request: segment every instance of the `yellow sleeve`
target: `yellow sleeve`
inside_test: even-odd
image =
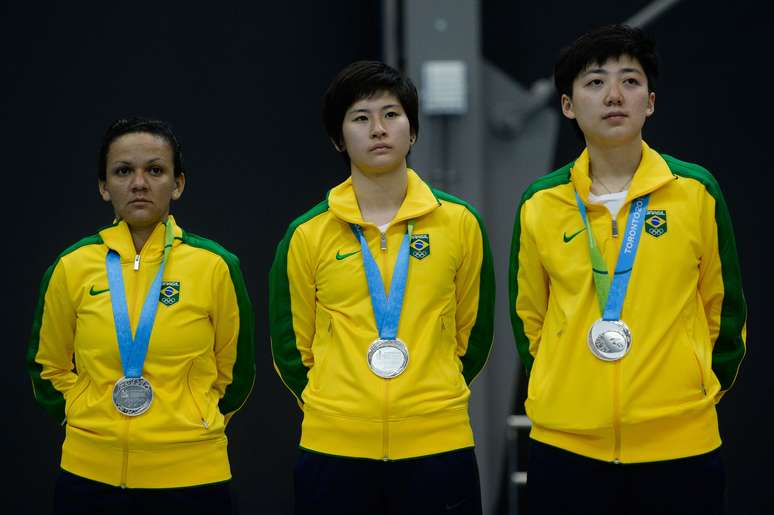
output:
[[[710,341],[713,345],[712,358],[712,368],[721,385],[721,390],[715,400],[719,401],[722,396],[734,383],[740,366],[746,352],[746,323],[747,309],[742,287],[742,280],[730,215],[721,192],[714,180],[705,184],[707,192],[702,195],[701,216],[700,224],[702,232],[703,252],[700,259],[698,290],[708,325]]]
[[[301,403],[301,395],[307,383],[307,372],[313,365],[314,359],[311,347],[315,330],[316,308],[315,280],[314,269],[310,261],[310,252],[301,227],[292,226],[278,246],[270,274],[270,294],[269,305],[272,354],[275,368],[284,383]]]
[[[510,260],[510,287],[511,317],[515,340],[520,358],[528,373],[537,354],[541,338],[543,323],[547,309],[549,292],[547,275],[541,261],[532,231],[533,225],[530,218],[529,202],[525,202],[520,207],[514,228]]]
[[[457,353],[463,365],[463,375],[467,384],[471,383],[484,366],[490,354],[493,338],[495,287],[493,261],[489,244],[484,227],[477,214],[469,205],[462,215],[460,241],[463,246],[461,254],[462,258],[455,277],[456,305],[456,327]]]
[[[31,377],[35,398],[47,411],[59,421],[64,422],[66,396],[78,379],[73,363],[76,316],[68,288],[65,267],[62,260],[57,260],[46,272],[41,285],[41,292],[36,311],[27,353],[27,367]]]
[[[241,271],[238,259],[234,255],[223,253],[213,273],[212,281],[213,303],[212,321],[215,334],[214,351],[217,374],[213,387],[220,396],[219,408],[226,417],[226,422],[245,403],[251,392],[255,377],[254,336],[254,314]]]

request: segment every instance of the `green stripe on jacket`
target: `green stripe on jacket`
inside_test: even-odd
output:
[[[745,346],[742,336],[742,330],[746,321],[747,308],[742,289],[741,274],[730,214],[716,179],[703,167],[682,161],[670,156],[661,154],[674,174],[696,180],[705,186],[706,190],[715,200],[715,217],[718,233],[718,250],[721,263],[724,294],[721,308],[719,333],[713,348],[712,361],[712,368],[720,383],[723,390],[729,389],[733,384],[745,352]]]
[[[433,194],[439,199],[464,206],[476,219],[481,231],[483,250],[483,257],[480,271],[478,304],[475,322],[471,330],[465,355],[461,357],[463,368],[463,376],[468,386],[485,365],[491,350],[493,340],[494,322],[495,284],[493,259],[485,227],[477,211],[468,203],[454,196],[436,189],[432,189]]]
[[[518,294],[518,286],[517,282],[521,231],[520,220],[521,211],[526,201],[539,191],[549,189],[570,182],[570,172],[574,163],[574,161],[542,177],[533,183],[523,194],[516,212],[511,247],[509,263],[509,307],[511,322],[518,353],[528,375],[534,362],[534,358],[529,351],[529,340],[524,331],[523,322],[516,312],[516,302]]]
[[[45,302],[45,297],[53,272],[63,257],[83,246],[103,243],[102,238],[98,235],[93,235],[84,238],[64,250],[47,270],[41,282],[38,301],[33,320],[32,333],[28,345],[26,357],[27,368],[32,381],[33,391],[36,401],[52,416],[59,422],[63,422],[65,418],[65,400],[63,394],[55,388],[52,382],[41,378],[42,366],[35,359],[39,349],[41,328]]]
[[[221,257],[228,267],[231,280],[235,290],[239,315],[239,332],[237,340],[237,348],[236,359],[232,369],[232,382],[227,386],[223,396],[218,403],[221,413],[226,414],[236,411],[242,406],[247,399],[252,389],[255,377],[255,350],[254,346],[255,322],[253,309],[240,267],[239,259],[216,242],[183,230],[183,243],[195,247],[207,250]]]
[[[272,351],[273,359],[282,380],[301,403],[301,395],[308,382],[307,376],[308,370],[303,363],[301,355],[297,348],[296,337],[293,327],[293,322],[289,281],[287,270],[287,258],[290,242],[295,231],[299,226],[328,210],[328,203],[326,199],[292,222],[277,248],[274,261],[270,270],[269,283],[269,319]]]

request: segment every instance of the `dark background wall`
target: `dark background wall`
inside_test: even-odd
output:
[[[97,195],[94,164],[103,128],[115,118],[138,113],[171,121],[182,143],[189,173],[186,193],[172,209],[182,227],[217,240],[240,257],[256,313],[257,380],[252,397],[228,429],[234,483],[243,513],[290,513],[291,476],[300,419],[299,410],[272,370],[266,323],[267,274],[275,246],[290,220],[321,199],[323,192],[347,176],[342,162],[330,149],[319,120],[320,97],[335,71],[354,59],[380,57],[380,2],[342,1],[330,2],[257,2],[236,6],[228,4],[109,3],[7,4],[0,6],[0,41],[5,72],[0,83],[0,145],[4,175],[2,213],[5,222],[3,323],[7,330],[6,372],[0,379],[4,402],[2,430],[6,474],[1,491],[7,513],[47,513],[64,431],[34,403],[22,362],[42,273],[63,248],[111,220],[111,210]],[[657,149],[706,166],[718,176],[734,218],[750,313],[750,350],[736,385],[719,406],[733,513],[772,513],[774,505],[767,490],[774,456],[770,442],[772,391],[768,367],[774,357],[763,322],[763,284],[771,282],[763,266],[763,244],[768,226],[761,220],[770,125],[769,86],[764,78],[772,60],[761,2],[739,1],[718,7],[694,0],[685,2],[652,28],[662,53],[663,71],[657,90],[657,113],[649,122],[644,136]],[[524,84],[549,74],[558,48],[594,25],[626,19],[646,1],[577,3],[544,0],[539,3],[483,1],[484,55]],[[567,128],[561,131],[557,165],[575,157],[581,147]]]

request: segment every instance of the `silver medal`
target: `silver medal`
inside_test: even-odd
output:
[[[377,339],[370,345],[367,355],[367,359],[369,367],[374,374],[383,378],[392,378],[401,374],[405,369],[408,363],[409,356],[407,347],[400,339]]]
[[[121,413],[128,416],[137,416],[142,414],[150,408],[153,398],[153,393],[151,385],[147,380],[142,377],[123,377],[115,383],[112,394],[113,403],[117,410]]]
[[[631,346],[632,339],[631,332],[627,325],[622,320],[604,320],[600,319],[593,324],[588,333],[588,344],[591,351],[597,358],[606,361],[616,361],[624,357],[628,352]]]

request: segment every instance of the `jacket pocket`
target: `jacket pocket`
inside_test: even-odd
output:
[[[689,330],[688,325],[691,322],[684,318],[685,322],[681,326],[681,344],[687,347],[688,352],[692,358],[693,363],[693,367],[696,371],[696,375],[699,391],[705,396],[707,395],[704,368],[702,361],[697,352],[697,343],[693,335],[692,331]]]
[[[312,346],[312,350],[314,358],[314,362],[310,379],[310,384],[313,384],[312,378],[320,378],[324,373],[328,356],[331,350],[331,343],[333,340],[333,317],[326,311],[318,307],[316,314],[315,329],[315,333]],[[315,380],[312,388],[319,386]]]
[[[451,315],[446,314],[440,316],[441,331],[443,335],[454,337],[456,340],[456,323],[454,319]]]
[[[195,423],[206,430],[210,429],[215,417],[215,413],[211,413],[210,404],[209,399],[197,399],[196,390],[192,384],[192,373],[195,367],[197,360],[195,359],[189,368],[186,378],[186,382],[187,392],[190,398],[194,408]]]
[[[455,395],[459,394],[458,390],[467,388],[463,376],[460,369],[460,359],[458,355],[458,350],[456,319],[452,314],[440,315],[440,329],[441,337],[438,341],[439,345],[434,346],[436,351],[441,353],[434,358],[436,361],[437,371],[445,379],[447,386],[452,387]],[[450,353],[443,349],[445,341],[451,342],[452,349]]]
[[[574,371],[566,368],[567,364],[573,360],[567,359],[568,347],[572,347],[572,352],[578,352],[580,346],[580,352],[585,352],[585,334],[581,337],[567,338],[567,318],[563,309],[555,302],[551,302],[548,307],[533,363],[528,377],[528,398],[534,400],[542,398],[546,395],[546,389],[556,383],[556,378],[566,377]],[[560,359],[563,355],[566,359]]]
[[[546,354],[539,351],[535,357],[528,377],[527,392],[527,398],[531,400],[536,400],[541,397],[542,389],[545,379],[542,370],[543,355]]]
[[[66,404],[65,409],[65,418],[69,419],[74,412],[74,408],[78,402],[82,400],[86,392],[91,381],[90,380],[89,376],[79,375],[78,380],[71,390],[65,395],[65,400]]]

